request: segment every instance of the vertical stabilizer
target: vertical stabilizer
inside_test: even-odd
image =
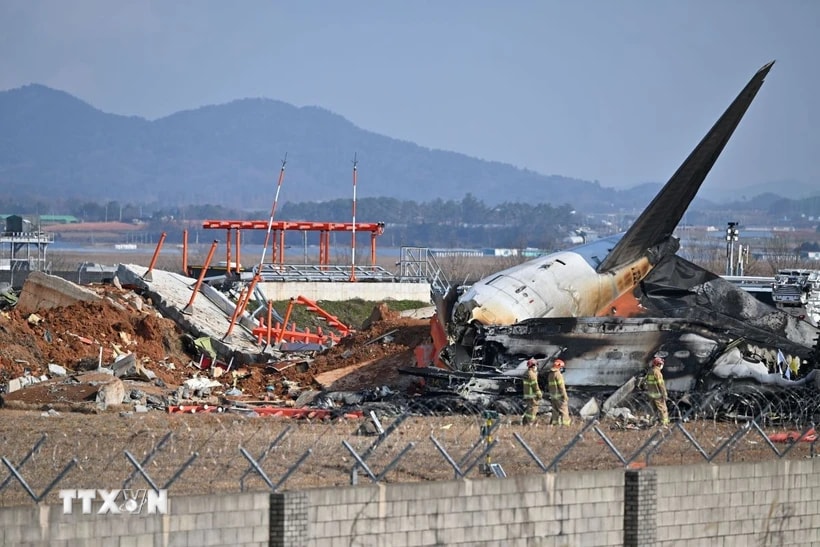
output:
[[[645,255],[647,250],[663,242],[671,236],[698,190],[761,87],[766,76],[773,65],[773,61],[761,67],[715,124],[617,244],[597,268],[598,273],[610,270]]]

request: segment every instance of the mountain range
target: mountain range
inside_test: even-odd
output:
[[[357,197],[387,197],[413,201],[460,200],[468,193],[491,206],[506,202],[569,204],[588,213],[641,209],[658,191],[661,183],[647,183],[624,190],[611,189],[594,182],[557,175],[545,175],[497,162],[481,160],[458,153],[431,149],[364,130],[342,117],[319,107],[298,107],[272,99],[246,99],[184,111],[155,120],[104,113],[70,94],[36,84],[0,92],[0,189],[8,194],[47,196],[51,198],[174,204],[218,204],[248,210],[266,210],[273,196],[283,157],[287,154],[286,176],[280,199],[293,202],[322,201],[352,196],[352,163],[354,153],[358,160]],[[778,183],[778,192],[790,191]],[[755,189],[745,190],[751,198]],[[701,206],[710,204],[700,197]]]

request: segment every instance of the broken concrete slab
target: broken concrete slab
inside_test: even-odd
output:
[[[113,307],[118,310],[123,311],[125,311],[127,308],[123,305],[110,297],[106,296],[104,299]]]
[[[48,363],[48,371],[51,376],[58,376],[63,377],[67,375],[67,372],[65,368],[57,364],[53,363]]]
[[[601,409],[605,415],[611,416],[611,411],[615,408],[628,396],[633,392],[637,383],[636,377],[632,377],[619,388],[610,396],[604,402]]]
[[[197,295],[190,310],[190,314],[183,312],[191,298],[196,280],[183,275],[156,269],[152,271],[152,281],[143,280],[147,268],[138,265],[120,264],[116,275],[123,285],[138,287],[151,299],[154,305],[164,316],[173,320],[184,330],[197,338],[210,337],[215,350],[222,358],[235,357],[241,363],[255,362],[262,351],[255,338],[249,329],[256,325],[247,313],[243,314],[229,337],[225,338],[236,305],[220,292],[207,285],[201,287],[201,294]]]
[[[585,419],[592,419],[597,417],[600,413],[600,409],[596,399],[593,397],[588,400],[579,411],[580,416]]]
[[[35,384],[43,382],[48,380],[48,377],[44,375],[38,377],[38,376],[27,375],[10,380],[7,387],[7,392],[10,393]]]
[[[112,405],[122,405],[126,398],[126,394],[124,384],[118,378],[103,374],[98,375],[106,381],[101,381],[97,378],[90,381],[99,388],[96,394],[96,402],[103,410]]]
[[[3,395],[4,404],[18,403],[42,405],[62,403],[75,403],[96,402],[101,391],[100,401],[107,406],[111,404],[121,404],[125,396],[125,388],[119,379],[109,374],[94,372],[74,376],[49,380]]]
[[[113,363],[112,368],[115,376],[119,378],[131,378],[139,376],[139,372],[138,365],[136,361],[136,357],[133,353],[129,353],[122,356]]]
[[[34,271],[29,274],[22,288],[16,308],[23,314],[33,313],[37,310],[68,306],[77,302],[93,302],[100,301],[101,297],[94,292],[64,279],[38,271]]]
[[[156,374],[152,371],[148,369],[143,366],[139,366],[138,370],[139,374],[139,378],[147,382],[151,382],[157,379]]]

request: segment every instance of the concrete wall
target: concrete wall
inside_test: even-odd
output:
[[[0,544],[36,546],[103,545],[148,547],[181,545],[382,546],[405,547],[427,545],[650,546],[820,545],[820,459],[742,464],[703,465],[536,475],[487,479],[315,489],[274,494],[258,493],[204,496],[171,496],[168,515],[83,515],[75,504],[74,514],[64,515],[61,506],[30,506],[0,509]]]
[[[657,475],[657,545],[680,545],[683,537],[687,546],[782,545],[820,545],[820,462],[817,458],[810,460],[786,460],[765,462],[654,468]]]
[[[79,545],[86,547],[218,546],[267,546],[270,539],[269,514],[268,510],[270,495],[265,493],[203,496],[168,496],[168,515],[95,514],[101,505],[99,501],[93,505],[91,514],[82,514],[80,503],[75,503],[72,514],[64,514],[62,505],[35,505],[0,509],[0,545],[24,545],[32,547],[65,547]]]
[[[605,546],[621,544],[623,539],[623,471],[565,473],[514,477],[506,479],[470,480],[306,491],[308,531],[306,546],[373,545],[409,546],[430,545],[564,545]]]
[[[413,300],[425,302],[430,301],[430,283],[353,282],[353,283],[306,282],[266,282],[258,285],[266,298],[276,300],[287,300],[301,295],[311,300],[343,301],[358,298],[367,301],[394,300]]]
[[[266,297],[276,300],[286,300],[300,295],[313,300],[322,300],[337,301],[358,298],[368,301],[395,300],[413,300],[425,302],[430,301],[430,283],[357,282],[353,283],[305,282],[266,282],[259,285],[260,289]],[[85,272],[70,271],[66,272],[53,272],[53,275],[79,284],[98,283],[112,278],[112,274],[102,274],[94,272]],[[34,272],[20,271],[12,273],[8,271],[0,271],[0,282],[10,282],[15,289],[20,289],[29,275]]]
[[[549,474],[510,478],[310,490],[289,501],[290,493],[278,494],[284,507],[292,507],[287,525],[272,537],[272,545],[360,545],[414,546],[419,545],[517,545],[574,546],[613,545],[641,546],[658,545],[717,546],[754,545],[820,545],[820,460],[774,461],[751,464],[730,464],[648,468],[637,470]]]

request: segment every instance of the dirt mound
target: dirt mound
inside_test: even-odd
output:
[[[151,304],[131,291],[105,285],[94,289],[103,299],[97,302],[79,302],[68,306],[39,310],[33,314],[24,314],[14,309],[0,314],[0,385],[26,374],[38,377],[48,373],[48,364],[53,363],[65,367],[69,373],[96,369],[101,358],[103,365],[110,365],[121,354],[133,353],[138,363],[155,374],[170,393],[194,375],[214,376],[213,369],[200,370],[191,363],[199,363],[199,355],[186,353],[185,335],[172,320],[161,317]],[[213,377],[223,386],[212,391],[215,396],[235,386],[242,392],[239,401],[272,400],[292,400],[304,389],[356,390],[385,385],[395,389],[406,389],[406,379],[398,377],[397,368],[413,365],[413,348],[429,341],[429,324],[426,320],[406,319],[383,303],[374,308],[363,329],[344,338],[336,345],[317,355],[312,352],[287,353],[280,361],[235,368]],[[322,376],[337,371],[333,377]]]
[[[16,310],[3,313],[0,318],[0,383],[21,375],[28,369],[33,376],[46,373],[49,363],[58,364],[71,371],[83,368],[80,363],[102,359],[103,364],[110,364],[118,354],[133,353],[160,377],[172,383],[181,381],[182,371],[192,358],[183,350],[182,333],[173,321],[158,316],[153,309],[138,311],[126,301],[119,298],[115,288],[104,292],[109,298],[99,302],[79,302],[68,306],[41,310],[33,314],[23,314]],[[166,366],[172,363],[179,373],[171,375]]]
[[[367,329],[354,332],[342,339],[339,343],[310,359],[298,354],[290,360],[261,367],[252,367],[246,372],[247,376],[238,383],[245,393],[284,399],[292,398],[288,393],[292,384],[297,384],[301,389],[354,391],[385,385],[396,390],[408,389],[408,379],[399,376],[397,369],[414,363],[413,349],[429,340],[429,321],[403,318],[381,305],[381,311]]]
[[[369,330],[374,325],[379,322],[399,320],[400,314],[397,312],[391,311],[386,303],[382,302],[375,306],[367,320],[366,319],[362,326],[362,330]]]
[[[413,351],[416,347],[429,341],[430,333],[429,322],[425,320],[400,318],[397,313],[381,314],[385,318],[371,323],[370,327],[345,338],[337,345],[317,357],[312,364],[310,372],[313,376],[316,386],[337,390],[350,390],[363,389],[385,385],[397,389],[407,389],[406,383],[401,381],[396,369],[413,365],[414,361]],[[337,375],[326,376],[329,371],[344,371]],[[352,366],[357,368],[349,370],[351,377],[346,373]],[[325,380],[317,380],[320,376],[325,376]]]

